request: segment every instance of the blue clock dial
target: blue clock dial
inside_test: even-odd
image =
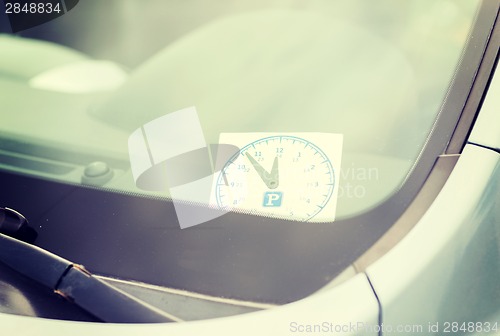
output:
[[[327,156],[321,149],[311,142],[299,137],[284,135],[277,135],[259,139],[246,145],[226,163],[217,179],[215,191],[218,206],[226,210],[233,210],[296,220],[307,221],[312,219],[325,208],[333,193],[335,185],[335,173],[332,164]]]

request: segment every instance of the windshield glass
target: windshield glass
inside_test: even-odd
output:
[[[310,295],[350,268],[405,212],[426,179],[434,162],[446,147],[473,84],[496,12],[478,0],[308,0],[185,0],[181,1],[147,0],[49,0],[35,9],[43,13],[32,17],[28,6],[5,6],[0,13],[0,206],[22,212],[38,235],[34,244],[86,267],[95,274],[223,298],[270,304],[291,302]]]
[[[58,181],[208,205],[214,211],[241,211],[294,220],[327,222],[361,213],[384,201],[401,186],[417,159],[438,114],[463,51],[479,2],[468,0],[358,1],[268,1],[199,0],[179,1],[85,0],[57,19],[13,34],[12,23],[2,12],[0,43],[0,168]],[[221,214],[202,214],[199,219],[182,212],[182,202],[176,205],[177,215],[186,217],[185,228]]]

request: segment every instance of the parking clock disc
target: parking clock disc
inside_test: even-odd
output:
[[[335,172],[331,162],[323,150],[310,141],[300,137],[280,135],[261,138],[246,145],[227,162],[221,171],[217,179],[215,191],[218,206],[227,210],[238,210],[275,217],[306,221],[310,220],[323,210],[332,196],[336,181]]]

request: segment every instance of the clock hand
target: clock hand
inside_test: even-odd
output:
[[[261,178],[263,182],[267,185],[266,178],[267,180],[267,173],[263,167],[262,167],[247,151],[246,156],[249,160],[258,174]]]
[[[278,186],[278,168],[277,157],[275,158],[271,172],[272,173],[268,173],[247,151],[246,156],[252,164],[254,168],[268,188],[273,189],[277,188]]]
[[[271,189],[276,189],[279,185],[279,178],[278,161],[278,157],[276,156],[273,162],[273,165],[271,169],[270,178],[268,184],[267,182],[267,186]]]

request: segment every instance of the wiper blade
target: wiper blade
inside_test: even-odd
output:
[[[82,308],[104,322],[125,323],[145,323],[178,322],[182,320],[172,315],[142,301],[133,296],[95,277],[82,267],[43,249],[0,233],[0,261],[16,271],[52,289],[58,294]],[[0,213],[4,213],[10,211],[0,207]],[[0,229],[4,226],[0,220]]]

